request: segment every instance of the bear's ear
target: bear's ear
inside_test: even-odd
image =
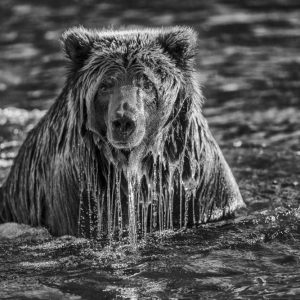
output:
[[[192,29],[188,27],[175,27],[168,30],[163,30],[161,34],[159,34],[158,40],[160,45],[163,47],[164,51],[168,53],[171,57],[171,58],[175,60],[177,67],[183,67],[190,66],[193,62],[196,52],[197,40],[197,36],[196,32]]]
[[[81,67],[85,61],[88,57],[92,48],[95,39],[94,34],[91,30],[84,29],[86,28],[79,26],[81,27],[74,27],[64,32],[61,38],[62,43],[64,51],[66,55],[76,66]]]

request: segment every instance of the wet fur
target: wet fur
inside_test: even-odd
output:
[[[201,111],[202,96],[194,67],[194,59],[197,39],[195,34],[191,29],[182,27],[175,28],[122,31],[116,33],[112,31],[89,31],[83,28],[74,28],[64,34],[63,39],[66,54],[70,61],[69,71],[64,89],[48,112],[28,135],[19,151],[8,177],[1,190],[0,217],[1,222],[12,221],[38,226],[46,226],[52,234],[59,235],[68,234],[92,237],[111,232],[128,224],[128,196],[135,194],[136,218],[142,231],[179,227],[216,220],[232,214],[235,209],[244,205],[236,182],[219,148],[211,134]],[[114,62],[114,51],[122,46],[127,47],[127,55],[138,56],[148,68],[163,71],[167,79],[164,82],[162,95],[176,98],[171,108],[149,134],[141,146],[128,153],[113,148],[104,136],[95,134],[91,103],[106,68],[107,62]],[[122,215],[122,225],[117,218],[118,214]],[[129,191],[133,186],[134,192]]]

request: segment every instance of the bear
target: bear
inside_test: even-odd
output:
[[[45,227],[54,235],[60,236],[65,234],[93,238],[118,235],[122,236],[126,232],[146,234],[153,231],[184,228],[232,216],[235,210],[245,205],[234,177],[221,151],[211,133],[202,112],[203,96],[201,90],[195,61],[198,39],[196,32],[189,27],[179,26],[160,28],[89,29],[79,26],[67,30],[61,37],[64,52],[68,63],[65,85],[61,93],[40,122],[29,132],[16,157],[6,180],[1,188],[0,211],[0,222],[10,221]]]

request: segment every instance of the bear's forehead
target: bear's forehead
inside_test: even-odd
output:
[[[162,55],[163,50],[157,40],[162,33],[161,30],[155,29],[129,29],[119,30],[95,31],[93,36],[94,40],[93,45],[94,50],[92,52],[95,56],[91,58],[96,60],[98,55],[101,59],[106,57],[110,60],[106,61],[112,63],[114,62],[126,66],[133,61],[138,58],[140,62],[145,61],[149,62],[149,59],[153,60],[152,62],[158,63],[167,59],[164,54]]]
[[[73,52],[77,52],[78,45],[84,44],[83,50],[89,49],[87,58],[82,69],[83,71],[90,70],[101,69],[101,72],[120,71],[120,70],[133,72],[133,74],[145,72],[148,67],[164,79],[168,76],[181,78],[182,72],[190,72],[193,55],[193,44],[196,40],[196,36],[193,30],[187,27],[177,26],[179,27],[149,28],[138,28],[130,29],[126,28],[118,30],[109,29],[105,30],[91,29],[86,29],[82,27],[69,30],[63,37],[68,41],[67,46],[75,44]]]

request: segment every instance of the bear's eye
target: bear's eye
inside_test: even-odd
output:
[[[154,84],[145,76],[143,76],[142,81],[142,86],[143,90],[147,91],[145,92],[150,92],[154,90]]]
[[[159,67],[160,68],[157,68],[156,72],[158,76],[159,76],[161,80],[164,80],[166,77],[166,73],[163,69]]]
[[[100,84],[99,89],[101,92],[106,92],[110,90],[114,87],[115,83],[113,78],[107,78],[109,79],[106,79]]]

